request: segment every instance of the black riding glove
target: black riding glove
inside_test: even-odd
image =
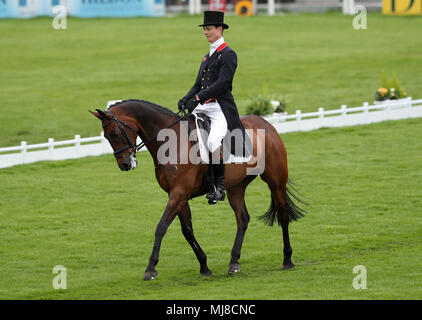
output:
[[[188,102],[185,98],[181,98],[178,102],[178,107],[179,111],[182,111],[185,107],[186,103]]]
[[[198,106],[199,102],[199,101],[196,100],[196,97],[193,97],[192,99],[187,102],[186,107],[188,109],[189,113],[193,113],[191,112]]]

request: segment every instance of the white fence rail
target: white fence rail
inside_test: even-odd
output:
[[[317,112],[307,113],[302,113],[298,109],[295,114],[275,114],[263,117],[274,126],[279,133],[283,133],[299,131],[309,131],[318,129],[324,127],[340,127],[374,123],[389,120],[397,120],[422,117],[422,99],[414,100],[408,98],[401,100],[393,101],[377,105],[370,105],[366,102],[360,107],[348,108],[344,104],[340,109],[334,110],[325,110],[321,107]],[[20,146],[0,148],[0,168],[10,167],[15,165],[32,163],[37,161],[75,159],[90,156],[96,156],[114,152],[101,132],[101,136],[82,138],[77,134],[73,140],[55,141],[51,138],[45,143],[29,145],[23,140]],[[137,143],[140,143],[139,137]]]

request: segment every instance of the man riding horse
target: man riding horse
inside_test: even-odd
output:
[[[178,166],[159,162],[158,151],[164,142],[157,138],[157,132],[172,127],[177,136],[182,126],[180,120],[185,118],[151,102],[140,100],[130,100],[122,101],[111,106],[105,111],[90,112],[102,122],[105,137],[113,148],[115,158],[120,169],[126,171],[136,168],[136,152],[145,145],[151,155],[154,163],[156,179],[161,188],[168,193],[168,201],[161,218],[156,227],[153,249],[143,279],[148,281],[158,277],[157,267],[162,240],[175,217],[179,217],[183,235],[190,245],[200,264],[200,274],[209,277],[212,273],[207,264],[207,257],[194,236],[189,200],[207,193],[206,179],[207,171],[214,171],[217,183],[208,196],[210,204],[224,200],[226,188],[228,201],[235,214],[237,230],[227,274],[233,274],[241,270],[240,259],[243,241],[250,218],[245,201],[245,192],[247,187],[258,175],[268,186],[271,192],[271,201],[270,208],[260,219],[272,226],[276,220],[282,229],[284,258],[282,270],[294,268],[291,258],[293,251],[290,244],[289,223],[298,219],[304,215],[305,211],[296,205],[293,200],[300,200],[287,185],[288,178],[287,154],[283,141],[274,127],[267,121],[259,116],[251,115],[240,118],[231,91],[233,78],[237,64],[236,53],[226,45],[222,37],[223,30],[229,27],[223,23],[223,13],[213,12],[205,12],[204,21],[204,33],[211,44],[211,51],[203,59],[198,76],[194,85],[187,95],[179,101],[179,109],[187,108],[190,112],[207,114],[211,120],[211,130],[208,141],[208,149],[212,153],[209,166],[192,162]],[[261,165],[259,172],[246,170],[252,165],[242,160],[254,156]],[[177,160],[183,149],[192,150],[193,144],[189,143],[185,148],[178,148]],[[224,182],[224,162],[228,167]],[[137,135],[142,139],[142,143],[136,144]],[[252,133],[250,137],[246,134],[245,129]],[[261,130],[265,132],[264,136],[257,133]],[[223,162],[220,156],[221,149],[223,154]]]
[[[224,23],[224,13],[216,11],[204,11],[204,24],[198,25],[204,29],[204,34],[210,44],[210,51],[202,60],[201,65],[195,83],[187,94],[179,100],[178,105],[179,110],[187,109],[192,113],[202,113],[208,116],[211,122],[211,129],[208,138],[208,149],[210,154],[209,167],[210,176],[215,179],[210,179],[211,183],[214,182],[207,197],[210,204],[214,204],[225,199],[225,187],[224,178],[225,168],[224,159],[222,159],[222,141],[228,132],[236,132],[242,134],[235,141],[242,141],[241,149],[241,155],[238,151],[230,151],[237,156],[246,157],[251,153],[251,149],[245,144],[245,140],[249,140],[245,134],[245,130],[240,120],[237,108],[231,93],[232,89],[232,83],[237,65],[237,56],[234,50],[230,48],[224,40],[223,35],[223,30],[230,27]],[[235,149],[231,144],[231,150]]]

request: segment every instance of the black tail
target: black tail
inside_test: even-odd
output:
[[[289,222],[296,221],[302,217],[307,213],[304,209],[295,204],[292,198],[303,205],[308,206],[308,203],[301,199],[300,197],[304,197],[295,189],[293,182],[289,179],[287,188],[286,201],[286,208]],[[281,213],[277,210],[275,206],[273,197],[271,195],[271,203],[270,207],[267,212],[263,215],[257,218],[272,227],[277,217],[279,226],[281,223]]]

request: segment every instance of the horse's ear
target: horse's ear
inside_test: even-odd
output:
[[[98,109],[97,110],[96,108],[97,112],[93,112],[89,110],[88,111],[90,112],[96,117],[101,120],[109,118],[109,116],[105,113],[102,111]]]
[[[96,117],[101,120],[101,118],[98,112],[94,112],[90,110],[87,110]]]

